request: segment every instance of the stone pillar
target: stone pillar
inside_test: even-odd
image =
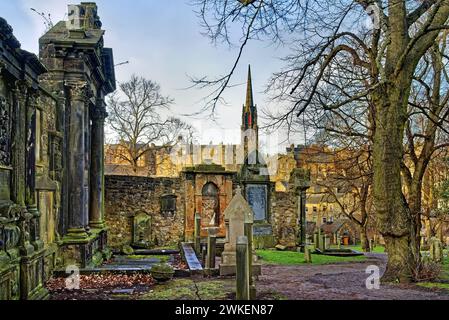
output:
[[[91,133],[91,148],[90,159],[91,163],[90,168],[90,192],[89,223],[90,227],[96,229],[102,229],[105,227],[104,218],[104,123],[107,115],[103,100],[98,98],[97,104],[91,113],[92,124]]]
[[[206,265],[206,269],[215,269],[216,249],[216,235],[218,228],[216,227],[210,227],[206,229],[208,230],[208,231],[207,252]]]
[[[297,197],[297,215],[299,218],[299,239],[298,243],[301,252],[304,252],[304,248],[306,245],[306,192],[310,185],[310,171],[303,169],[299,168],[295,168],[291,173],[290,183],[293,185],[295,193]],[[317,223],[317,224],[319,228],[319,223]]]
[[[304,248],[304,259],[306,263],[312,263],[312,257],[310,248],[306,245]]]
[[[25,170],[25,159],[26,129],[24,125],[26,122],[26,102],[27,86],[21,81],[16,81],[16,89],[14,89],[14,94],[15,100],[12,109],[12,115],[14,120],[12,128],[12,153],[12,165],[14,169],[12,176],[12,200],[18,205],[25,208],[25,185],[26,179]]]
[[[298,207],[300,220],[299,222],[300,224],[300,232],[299,243],[301,251],[301,252],[305,252],[306,240],[306,189],[302,188],[301,188],[298,195],[299,209]]]
[[[201,217],[199,213],[195,213],[194,223],[195,221],[194,228],[194,249],[197,255],[199,256],[201,252]]]
[[[86,227],[88,223],[88,214],[85,203],[86,199],[85,191],[86,180],[85,172],[86,164],[85,136],[84,134],[86,129],[85,125],[86,91],[86,83],[82,81],[77,82],[67,82],[66,86],[69,92],[69,109],[67,113],[68,117],[68,127],[68,139],[66,148],[67,160],[67,166],[66,171],[67,179],[68,205],[68,230],[67,237],[72,238],[78,238],[82,239],[87,237]]]
[[[236,300],[250,300],[250,294],[249,279],[250,277],[249,268],[248,251],[250,251],[248,247],[248,240],[246,236],[238,236],[236,244]]]
[[[30,101],[27,107],[27,111],[26,124],[27,128],[26,147],[26,202],[27,210],[32,216],[30,220],[30,239],[36,250],[43,249],[43,243],[40,239],[40,214],[37,207],[35,186],[36,174],[36,139],[40,139],[42,137],[36,137],[36,111],[38,100],[38,94],[35,92],[30,95],[29,100]]]

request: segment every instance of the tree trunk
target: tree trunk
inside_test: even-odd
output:
[[[385,84],[374,96],[376,108],[376,127],[373,148],[373,166],[374,170],[373,191],[377,220],[378,229],[385,241],[388,260],[386,271],[381,280],[387,282],[393,281],[408,282],[412,280],[417,261],[416,250],[416,231],[404,196],[402,191],[401,168],[403,153],[403,141],[404,127],[407,117],[406,112],[410,87],[405,74],[389,84]]]
[[[366,226],[361,226],[360,232],[361,246],[363,251],[366,252],[370,252],[370,243],[366,230]]]

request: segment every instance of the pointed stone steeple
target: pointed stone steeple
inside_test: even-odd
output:
[[[253,98],[252,84],[251,71],[251,67],[249,64],[248,69],[248,75],[247,84],[246,99],[245,108],[247,112],[249,112],[251,107],[255,106],[254,105]]]
[[[252,82],[251,68],[249,64],[248,69],[248,74],[245,105],[244,103],[242,113],[241,142],[244,149],[244,158],[246,163],[251,154],[256,160],[253,159],[249,161],[253,163],[258,161],[257,151],[259,142],[258,133],[257,106],[254,104]]]
[[[242,130],[253,129],[257,128],[257,109],[254,103],[253,94],[252,83],[251,68],[249,64],[248,69],[248,76],[247,83],[246,98],[245,103],[243,107],[242,114]]]

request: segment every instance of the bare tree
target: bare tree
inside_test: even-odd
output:
[[[419,64],[448,26],[449,4],[448,0],[353,0],[269,0],[239,1],[197,0],[198,12],[207,34],[216,41],[231,42],[228,30],[232,24],[240,23],[243,32],[237,59],[226,75],[211,80],[203,77],[194,80],[199,87],[210,86],[214,88],[209,107],[215,109],[222,93],[228,85],[246,44],[251,39],[268,38],[278,43],[293,38],[291,56],[286,58],[287,67],[273,76],[270,87],[275,92],[274,97],[281,99],[287,106],[274,124],[293,127],[298,117],[310,109],[321,110],[322,115],[327,116],[335,110],[340,110],[341,115],[349,114],[356,105],[366,116],[361,121],[355,117],[348,118],[355,126],[367,126],[372,139],[373,182],[372,189],[378,229],[384,238],[389,258],[383,281],[411,281],[420,260],[420,239],[419,235],[421,210],[413,207],[414,199],[406,198],[403,192],[402,174],[404,159],[403,143],[408,120],[411,89]],[[364,28],[364,23],[370,15],[374,17],[374,28]],[[448,115],[443,113],[438,118],[435,122],[446,121]],[[341,87],[341,78],[347,80],[348,86]],[[441,58],[447,60],[447,54]]]
[[[322,181],[320,185],[328,196],[328,199],[336,204],[342,214],[359,228],[361,244],[363,250],[369,253],[370,249],[368,235],[368,225],[372,217],[372,166],[371,151],[367,148],[361,148],[357,150],[342,149],[340,150],[332,150],[331,155],[335,168]]]
[[[173,101],[170,97],[162,95],[159,84],[147,79],[133,75],[129,81],[119,85],[120,92],[116,92],[110,96],[108,103],[109,109],[108,123],[117,136],[120,149],[125,151],[118,153],[118,156],[125,162],[130,164],[135,172],[137,171],[139,159],[153,147],[152,144],[157,145],[161,148],[169,148],[175,145],[178,141],[178,137],[183,134],[191,135],[192,130],[191,126],[177,118],[171,117],[164,117],[162,113],[169,111],[169,108]]]

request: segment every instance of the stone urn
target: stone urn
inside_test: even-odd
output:
[[[166,263],[162,263],[158,264],[155,264],[151,269],[151,275],[155,280],[159,282],[163,282],[171,280],[173,277],[175,272],[173,267]]]

